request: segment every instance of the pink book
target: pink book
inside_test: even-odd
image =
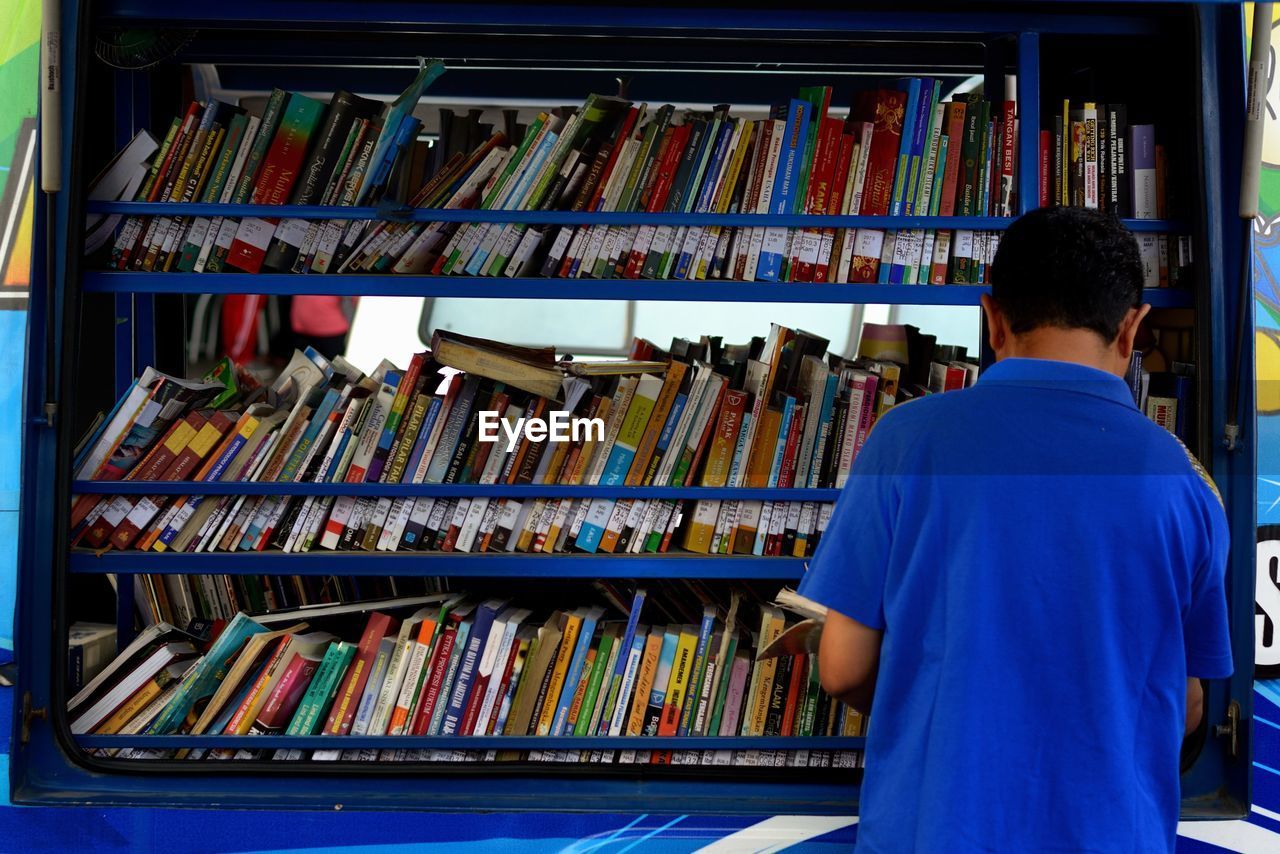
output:
[[[735,656],[731,672],[719,736],[732,736],[737,734],[743,702],[743,696],[751,663],[748,656]]]
[[[250,735],[277,734],[284,731],[292,717],[319,665],[319,661],[305,657],[300,653],[295,653],[249,731]]]

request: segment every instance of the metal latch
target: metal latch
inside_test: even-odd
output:
[[[32,708],[31,693],[28,691],[23,693],[22,708],[22,723],[20,735],[20,743],[24,745],[30,741],[30,725],[33,720],[44,720],[48,718],[48,711],[47,707]]]
[[[1230,741],[1229,748],[1229,756],[1234,759],[1238,757],[1239,751],[1239,737],[1240,707],[1238,701],[1232,700],[1228,707],[1227,713],[1228,723],[1215,725],[1215,735],[1219,737],[1229,737]]]

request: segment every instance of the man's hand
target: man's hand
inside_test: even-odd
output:
[[[847,703],[864,715],[869,714],[873,697],[879,661],[882,632],[872,629],[838,612],[829,611],[822,634],[819,652],[819,673],[822,686],[833,697]]]
[[[1187,683],[1186,706],[1184,737],[1188,736],[1198,727],[1203,716],[1204,708],[1204,698],[1202,685],[1198,678],[1189,678]]]

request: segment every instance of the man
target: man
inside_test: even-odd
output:
[[[1223,581],[1229,541],[1224,512],[1213,484],[1176,439],[1140,413],[1124,380],[1138,327],[1150,307],[1141,303],[1142,268],[1135,240],[1117,221],[1089,209],[1051,208],[1031,212],[1008,228],[992,265],[992,295],[982,299],[996,361],[970,390],[927,397],[893,410],[872,430],[799,591],[830,609],[819,652],[822,685],[871,717],[860,806],[859,851],[1172,851],[1179,808],[1179,742],[1201,719],[1201,693],[1191,677],[1224,678],[1232,672]]]

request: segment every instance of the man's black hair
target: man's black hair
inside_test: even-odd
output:
[[[1114,217],[1092,209],[1054,206],[1033,210],[1012,223],[1001,239],[991,269],[992,297],[1009,320],[1012,331],[1017,335],[1040,327],[1083,328],[1096,332],[1109,343],[1117,338],[1120,323],[1129,309],[1141,304],[1143,272],[1138,246],[1132,234]]]

